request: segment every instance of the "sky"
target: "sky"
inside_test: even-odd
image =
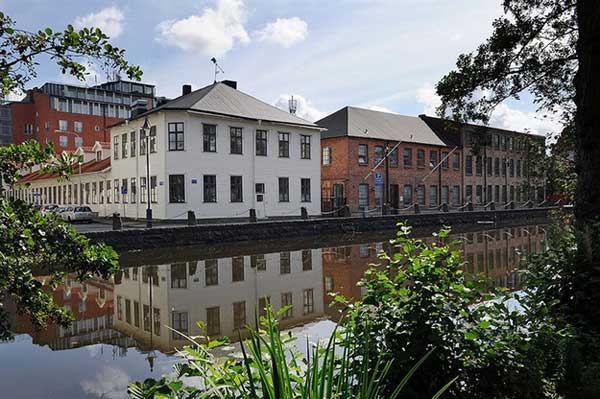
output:
[[[156,84],[158,96],[179,97],[183,83],[198,88],[214,82],[214,67],[210,59],[215,56],[225,73],[218,74],[218,80],[228,79],[238,81],[238,89],[286,110],[290,94],[298,100],[298,116],[314,121],[347,105],[415,116],[424,113],[432,115],[438,102],[434,87],[437,81],[453,68],[458,54],[474,51],[491,33],[493,20],[502,14],[501,0],[311,0],[298,1],[278,0],[133,0],[127,1],[73,0],[0,0],[1,9],[15,20],[19,28],[33,30],[45,28],[61,29],[68,25],[101,27],[115,45],[125,49],[127,60],[142,67],[144,82]],[[534,105],[525,96],[523,101],[512,100],[500,105],[490,121],[493,126],[544,135],[559,128],[557,123],[536,113]],[[73,78],[65,76],[47,59],[41,59],[37,78],[31,82],[30,87],[49,81],[73,83]],[[106,73],[90,62],[88,84],[106,80]]]

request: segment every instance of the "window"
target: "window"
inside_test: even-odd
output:
[[[59,120],[59,130],[62,131],[67,131],[68,129],[68,122],[65,120]]]
[[[460,187],[459,185],[455,185],[452,189],[452,201],[453,205],[459,205],[461,201],[460,200]]]
[[[143,322],[144,330],[147,332],[151,332],[151,322],[150,307],[144,303],[143,308]]]
[[[466,185],[465,187],[465,191],[466,201],[469,202],[473,202],[473,189],[472,185]]]
[[[134,319],[133,317],[134,325],[134,326],[139,327],[140,327],[140,305],[138,301],[134,301],[133,304],[133,311]]]
[[[476,202],[479,204],[483,204],[483,194],[482,185],[476,185]]]
[[[217,152],[216,145],[216,125],[203,124],[203,152]]]
[[[441,197],[442,203],[447,204],[449,204],[449,186],[444,185],[444,186],[441,187]]]
[[[147,178],[145,177],[140,177],[140,203],[146,203],[147,199]]]
[[[259,271],[265,271],[266,269],[266,260],[264,254],[260,254],[258,255],[252,255],[250,258],[251,263],[251,267],[254,268]]]
[[[504,185],[502,187],[502,201],[503,203],[507,203],[507,187],[508,186]]]
[[[281,314],[281,318],[284,319],[288,319],[292,317],[293,315],[293,307],[292,294],[291,292],[281,293],[281,304],[282,308],[287,306],[287,310]]]
[[[510,177],[514,177],[515,173],[515,166],[514,159],[510,159],[509,162],[509,175]]]
[[[137,197],[137,185],[136,178],[131,178],[131,187],[130,202],[132,203],[136,203]]]
[[[412,166],[412,149],[408,148],[405,148],[404,151],[404,160],[403,158],[405,168],[411,168]]]
[[[220,307],[210,307],[206,309],[206,333],[209,337],[213,337],[221,335],[220,324]]]
[[[187,288],[187,280],[186,267],[186,263],[177,263],[171,265],[170,269],[171,281],[171,288]]]
[[[374,163],[375,165],[379,164],[382,160],[384,155],[384,150],[383,146],[379,146],[379,145],[374,147]]]
[[[122,148],[121,155],[123,159],[127,158],[128,156],[128,135],[126,132],[124,135],[123,133],[121,137],[122,141]]]
[[[417,167],[420,168],[424,168],[425,166],[425,151],[421,149],[418,149],[417,152]]]
[[[413,190],[412,185],[404,185],[404,196],[403,194],[404,200],[404,204],[407,205],[412,204],[413,202],[412,193],[413,195]]]
[[[279,202],[289,202],[289,178],[285,177],[279,177],[278,179],[279,195]]]
[[[280,274],[288,274],[291,272],[291,268],[290,253],[289,251],[283,251],[285,252],[280,252]]]
[[[172,338],[177,340],[181,340],[186,339],[182,335],[177,332],[180,332],[185,335],[188,335],[189,331],[188,330],[188,313],[186,312],[172,311],[172,328],[177,331],[172,331]]]
[[[155,153],[157,152],[156,139],[156,126],[152,126],[150,127],[149,138],[149,149],[150,153]]]
[[[322,163],[324,166],[328,166],[331,165],[331,156],[332,152],[331,151],[331,147],[323,147],[322,152]]]
[[[495,158],[494,161],[494,174],[495,176],[499,176],[500,172],[500,162],[499,158]]]
[[[360,209],[368,209],[369,205],[369,185],[367,184],[359,184],[358,203]]]
[[[239,330],[244,328],[246,324],[246,316],[245,301],[240,301],[242,302],[237,302],[233,303],[234,323],[234,330]]]
[[[521,160],[517,160],[516,167],[516,176],[519,177],[521,176]]]
[[[32,135],[33,133],[33,124],[25,124],[25,126],[24,133],[28,135]],[[67,130],[65,129],[59,129],[62,130]]]
[[[243,202],[242,178],[242,177],[243,176],[231,176],[230,179],[230,201],[233,202]]]
[[[92,204],[96,204],[97,200],[97,184],[96,182],[92,182]],[[60,190],[60,187],[59,188]],[[60,193],[59,194],[60,196]]]
[[[185,203],[185,184],[184,175],[169,175],[169,203]]]
[[[495,185],[494,200],[497,203],[501,202],[500,201],[500,192],[499,185]]]
[[[491,202],[492,200],[492,185],[488,185],[487,187],[486,194],[486,202]]]
[[[302,250],[302,270],[305,271],[312,270],[312,253],[311,249],[304,249],[306,250]]]
[[[78,148],[83,146],[83,138],[78,136],[77,135],[74,139],[75,147]]]
[[[429,205],[432,207],[437,206],[438,202],[438,186],[434,185],[431,185],[429,191],[429,196],[430,194],[429,201]]]
[[[233,154],[241,154],[243,153],[242,148],[242,128],[236,127],[230,127],[230,153]]]
[[[506,159],[502,159],[502,168],[501,173],[502,171],[502,176],[506,176],[507,172],[507,161]]]
[[[457,170],[460,169],[460,155],[459,153],[455,153],[454,155],[453,153],[453,169]]]
[[[152,203],[156,203],[157,201],[157,194],[156,190],[157,184],[157,178],[156,176],[152,176],[150,177],[150,181],[151,199]]]
[[[398,154],[398,150],[397,148],[395,149],[389,153],[388,157],[389,161],[389,166],[392,167],[398,167],[399,163]]]
[[[168,123],[168,151],[184,151],[184,124],[181,122],[175,122],[173,123]]]
[[[358,147],[358,163],[361,165],[367,165],[368,163],[368,145],[364,144],[359,144]]]
[[[314,312],[314,300],[313,289],[304,289],[303,292],[303,313],[304,315],[309,314]]]
[[[114,183],[113,187],[114,193],[114,203],[119,203],[120,193],[120,188],[119,179],[114,179]]]
[[[74,121],[73,125],[74,129],[75,132],[80,133],[83,131],[83,126],[82,122],[78,121]]]
[[[425,185],[419,185],[417,188],[417,202],[419,205],[424,206],[426,203],[426,192]]]
[[[482,156],[478,155],[475,160],[476,171],[476,175],[479,176],[483,175],[482,174],[483,168]]]
[[[68,137],[66,136],[61,135],[60,137],[59,135],[59,143],[60,147],[67,147],[68,145]]]
[[[472,175],[473,171],[472,169],[473,167],[472,157],[471,155],[467,155],[466,157],[465,172],[466,175]]]
[[[133,132],[130,132],[130,155],[131,157],[135,157],[136,156],[137,142],[137,136],[135,131],[131,131]]]
[[[449,153],[447,152],[442,152],[442,168],[444,169],[448,169],[449,167]]]
[[[209,260],[205,260],[204,265],[205,263],[205,285],[208,286],[218,285],[218,259],[211,259]]]
[[[486,174],[487,176],[491,176],[493,173],[493,169],[492,158],[488,158],[490,157],[486,158],[486,170],[487,168]]]
[[[289,158],[289,133],[280,132],[278,133],[279,143],[279,157],[288,158]]]
[[[212,203],[217,202],[216,181],[216,175],[203,175],[203,201],[207,203]]]
[[[267,131],[265,130],[256,130],[256,155],[259,156],[267,156]]]
[[[311,202],[311,183],[309,178],[301,178],[301,202]]]
[[[301,147],[300,149],[301,155],[301,159],[311,159],[311,136],[307,135],[301,135],[300,138]]]
[[[232,257],[232,281],[235,282],[244,281],[244,257],[242,256]]]
[[[145,130],[141,129],[139,134],[140,138],[140,147],[139,152],[140,156],[145,155],[147,150],[146,134]]]
[[[431,151],[430,152],[430,158],[429,167],[433,169],[434,168],[437,166],[438,162],[438,155],[437,151],[433,150]]]

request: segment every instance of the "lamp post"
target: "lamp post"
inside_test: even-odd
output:
[[[144,134],[144,136],[146,147],[146,184],[147,198],[146,221],[146,227],[151,229],[152,225],[152,220],[151,197],[151,187],[150,174],[149,155],[150,151],[149,144],[149,133],[150,127],[149,122],[147,116],[141,129]]]

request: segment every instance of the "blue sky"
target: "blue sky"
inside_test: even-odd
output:
[[[451,69],[459,53],[471,51],[489,35],[493,19],[502,13],[501,0],[320,0],[290,1],[214,0],[140,1],[0,0],[2,10],[16,20],[19,27],[31,30],[48,26],[58,29],[70,23],[76,26],[92,25],[101,27],[112,36],[115,45],[126,49],[128,60],[143,67],[145,82],[156,84],[158,94],[173,97],[179,95],[182,84],[189,83],[197,88],[213,82],[213,68],[210,58],[216,56],[225,72],[218,79],[238,80],[238,88],[267,102],[283,106],[291,93],[299,100],[299,116],[314,120],[347,105],[367,107],[410,115],[432,112],[437,100],[432,86]],[[529,129],[541,135],[556,127],[555,123],[536,117],[531,103],[513,101],[501,106],[492,119],[493,125],[519,130]],[[38,78],[31,85],[51,81],[71,81],[42,58]],[[100,81],[106,76],[91,65],[90,83],[95,73]]]

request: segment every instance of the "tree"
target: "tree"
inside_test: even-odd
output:
[[[45,54],[61,68],[62,73],[67,73],[81,80],[85,80],[86,72],[85,61],[90,58],[100,61],[103,68],[107,70],[124,71],[129,78],[139,80],[143,74],[139,66],[131,65],[124,57],[125,50],[113,46],[109,41],[109,37],[97,28],[84,28],[78,31],[70,24],[63,32],[55,32],[49,28],[35,32],[30,32],[15,28],[15,22],[8,16],[0,11],[0,93],[6,95],[16,90],[23,90],[28,82],[36,77],[37,57]]]
[[[67,179],[73,170],[74,158],[62,155],[56,157],[52,146],[43,147],[34,140],[23,144],[0,147],[0,291],[6,300],[14,300],[20,312],[28,314],[36,327],[43,327],[49,322],[64,324],[70,322],[70,314],[53,303],[52,297],[44,292],[44,285],[52,286],[58,284],[66,273],[74,273],[80,280],[96,275],[106,278],[118,270],[117,255],[112,249],[101,244],[93,245],[85,238],[53,215],[45,216],[25,203],[5,196],[5,188],[10,187],[22,177],[22,172],[37,168],[43,173],[56,173],[59,179]],[[15,90],[23,90],[28,82],[36,76],[37,56],[47,55],[65,72],[83,81],[86,74],[85,62],[89,57],[100,61],[103,68],[124,72],[129,78],[139,80],[142,74],[141,69],[125,60],[123,50],[111,45],[108,36],[98,29],[86,28],[76,31],[70,24],[63,32],[54,32],[49,28],[33,33],[15,28],[15,22],[0,11],[0,94],[6,95]],[[8,336],[7,319],[0,302],[0,338]],[[41,282],[34,277],[35,273],[53,276],[49,281]]]

